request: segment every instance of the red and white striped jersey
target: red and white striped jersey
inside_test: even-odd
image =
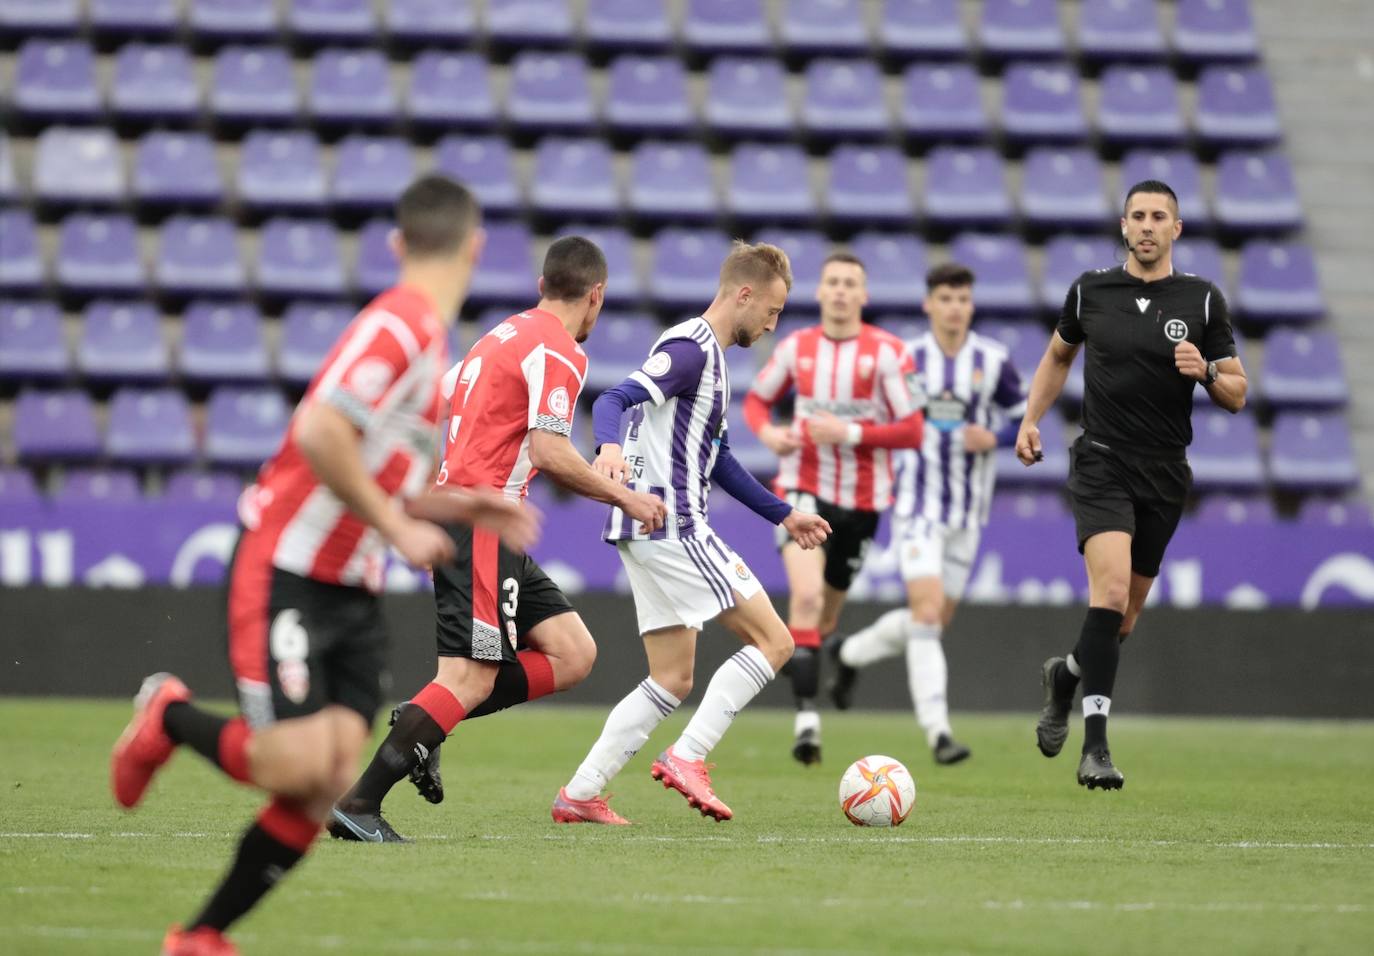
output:
[[[439,381],[449,361],[446,333],[428,298],[417,289],[399,286],[383,292],[361,311],[329,352],[298,407],[279,448],[239,500],[239,517],[247,530],[273,536],[272,563],[276,568],[327,583],[381,590],[386,546],[379,532],[358,518],[317,478],[295,440],[294,431],[302,410],[315,401],[329,402],[360,430],[363,464],[384,491],[396,498],[410,497],[424,490],[436,462],[442,401]]]
[[[919,410],[924,401],[914,383],[913,364],[906,347],[898,337],[872,325],[861,324],[859,335],[845,340],[829,339],[818,325],[791,333],[776,349],[753,383],[752,393],[770,407],[792,387],[796,390],[794,424],[802,447],[781,459],[775,486],[779,495],[798,490],[840,507],[879,512],[892,503],[894,450],[866,445],[816,445],[803,427],[807,418],[826,411],[847,422],[883,425],[906,418]]]
[[[588,364],[587,355],[552,313],[533,308],[509,317],[489,331],[443,378],[442,393],[451,401],[446,452],[437,483],[467,487],[488,487],[500,490],[510,499],[522,499],[536,471],[528,457],[530,430],[541,429],[568,436]]]

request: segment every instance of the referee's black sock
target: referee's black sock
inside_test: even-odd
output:
[[[388,735],[355,785],[338,803],[345,812],[360,813],[378,813],[383,800],[393,786],[408,774],[412,767],[427,759],[429,752],[440,745],[449,733],[467,714],[453,693],[437,683],[430,683],[411,699],[410,706],[402,707]]]
[[[1073,653],[1082,675],[1081,680],[1083,694],[1084,728],[1083,752],[1107,748],[1107,722],[1120,654],[1118,635],[1123,619],[1121,612],[1105,608],[1090,607],[1087,612],[1078,644]]]

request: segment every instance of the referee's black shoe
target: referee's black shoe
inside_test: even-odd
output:
[[[1066,699],[1056,695],[1054,678],[1057,668],[1066,666],[1065,658],[1053,656],[1042,664],[1042,685],[1044,693],[1044,704],[1036,728],[1036,739],[1039,750],[1045,757],[1055,757],[1061,752],[1068,735],[1068,723],[1073,701],[1071,696]]]
[[[328,823],[328,831],[333,838],[357,842],[388,843],[410,843],[411,841],[396,832],[380,813],[364,813],[346,812],[337,807],[332,808],[331,818]]]
[[[840,650],[847,636],[836,634],[828,638],[823,644],[823,649],[831,665],[832,674],[828,686],[828,694],[837,710],[848,710],[852,703],[852,690],[858,674],[857,669],[843,663],[840,657]]]
[[[1113,764],[1109,751],[1104,748],[1083,753],[1077,772],[1078,783],[1090,789],[1119,790],[1124,786],[1124,775]]]
[[[440,768],[439,746],[425,752],[424,756],[409,771],[409,778],[424,799],[433,804],[440,804],[444,798],[444,791]],[[403,708],[410,706],[410,702],[403,702],[392,710],[388,724],[394,726]]]

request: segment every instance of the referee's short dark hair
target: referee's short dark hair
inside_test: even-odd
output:
[[[413,181],[401,194],[396,205],[397,226],[404,241],[406,255],[421,258],[450,254],[458,250],[477,227],[480,219],[480,209],[475,197],[465,186],[442,174],[427,174]]]
[[[558,301],[575,301],[587,295],[595,285],[606,282],[608,278],[608,265],[603,253],[595,243],[581,236],[567,236],[554,241],[547,251],[542,268],[543,294],[546,298]]]
[[[1131,198],[1138,193],[1161,194],[1168,196],[1172,202],[1175,216],[1178,217],[1179,204],[1177,196],[1170,186],[1163,181],[1150,179],[1138,182],[1129,189],[1123,204],[1123,211],[1128,208]]]
[[[932,292],[939,286],[949,286],[957,288],[970,287],[974,284],[975,278],[974,273],[967,267],[959,263],[951,261],[940,264],[931,268],[926,275],[927,292]]]

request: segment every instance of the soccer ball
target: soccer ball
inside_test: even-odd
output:
[[[882,755],[871,755],[854,762],[843,774],[839,787],[839,803],[844,814],[854,825],[870,827],[892,827],[900,825],[910,813],[915,803],[916,789],[914,780],[905,766],[894,758]]]

